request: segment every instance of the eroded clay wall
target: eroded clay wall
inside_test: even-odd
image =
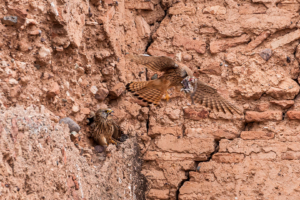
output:
[[[45,192],[39,187],[33,187],[30,180],[16,188],[16,183],[7,183],[1,179],[2,194],[9,195],[15,189],[27,198],[40,198],[54,191],[58,198],[68,198],[135,199],[133,193],[145,194],[147,199],[295,199],[299,196],[299,162],[298,127],[300,116],[298,95],[299,53],[298,47],[300,36],[298,28],[299,14],[299,2],[295,0],[203,0],[188,1],[154,0],[149,1],[77,0],[2,0],[0,4],[0,49],[0,97],[3,113],[17,105],[44,107],[52,114],[48,116],[56,125],[61,117],[70,117],[81,126],[80,137],[76,143],[59,143],[55,156],[61,156],[59,165],[73,167],[64,163],[61,147],[65,146],[67,154],[75,153],[74,159],[82,159],[83,166],[91,170],[94,164],[102,171],[111,170],[107,175],[84,179],[81,188],[72,183],[74,172],[63,174],[61,183],[54,181],[57,185],[69,182],[69,186],[57,186]],[[245,111],[244,116],[215,113],[199,105],[192,105],[186,95],[171,90],[172,97],[168,103],[163,99],[159,107],[149,106],[125,91],[125,85],[132,81],[151,79],[154,73],[124,59],[127,53],[141,54],[146,52],[154,56],[168,56],[192,69],[196,77],[216,88],[223,95]],[[89,112],[105,106],[115,110],[116,120],[131,138],[120,147],[112,149],[108,156],[94,152],[95,144],[91,138],[86,121]],[[141,172],[147,178],[147,186],[135,190],[128,189],[128,184],[135,189],[139,183],[130,180],[130,175],[123,175],[125,184],[119,184],[119,176],[108,181],[121,164],[124,172],[126,159],[138,160],[139,156],[143,159]],[[12,151],[6,159],[7,164],[2,173],[15,177],[10,172],[17,162]],[[129,174],[133,169],[137,178],[142,179],[139,173],[140,169],[128,166]],[[15,117],[4,115],[9,127]],[[100,190],[90,180],[103,183]],[[24,133],[27,142],[35,139]],[[13,137],[9,144],[18,147],[18,139],[13,144]],[[117,163],[118,155],[122,155],[122,163]],[[133,146],[138,143],[140,152]],[[40,135],[46,141],[46,134]],[[19,180],[25,180],[23,173]]]

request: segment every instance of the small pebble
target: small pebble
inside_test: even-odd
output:
[[[70,118],[68,117],[64,118],[59,121],[60,124],[63,123],[67,124],[70,130],[70,132],[74,131],[78,133],[80,130],[80,126]]]
[[[38,69],[40,69],[41,66],[39,64],[35,64],[34,67]]]
[[[95,86],[92,86],[90,90],[93,94],[96,94],[98,90],[99,89]]]
[[[259,54],[263,59],[267,61],[271,58],[272,54],[272,53],[271,49],[265,48],[267,49],[262,50]]]
[[[151,80],[154,80],[158,78],[158,76],[159,75],[155,74],[151,77]]]
[[[4,25],[8,25],[12,26],[17,24],[18,18],[17,16],[5,16],[4,18],[3,16],[2,22]]]
[[[97,153],[101,153],[105,151],[105,147],[100,145],[96,145],[94,148],[96,152]]]
[[[76,111],[77,113],[80,109],[78,105],[73,105],[72,107],[72,111],[76,113]]]
[[[120,138],[120,142],[124,142],[128,139],[128,135],[124,134],[122,134]]]

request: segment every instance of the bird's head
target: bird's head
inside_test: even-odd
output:
[[[112,115],[112,114],[114,111],[110,109],[99,109],[96,113],[96,117],[101,117],[106,119],[108,116],[108,115]]]

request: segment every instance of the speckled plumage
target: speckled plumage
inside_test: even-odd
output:
[[[108,146],[109,143],[116,143],[113,139],[113,138],[118,139],[120,136],[122,132],[120,129],[120,127],[115,123],[113,119],[110,118],[109,110],[103,109],[99,109],[95,114],[94,120],[95,125],[93,130],[92,132],[92,136],[97,143],[103,146]]]
[[[139,64],[145,65],[145,66],[153,71],[161,71],[166,72],[162,76],[157,79],[149,81],[137,82],[132,82],[126,85],[127,90],[134,93],[141,99],[149,103],[154,103],[152,104],[158,105],[163,95],[167,93],[167,89],[174,86],[180,86],[183,79],[189,75],[186,70],[179,66],[170,58],[163,56],[158,57],[150,56],[135,55],[131,55],[127,57]]]
[[[130,54],[129,58],[136,63],[144,65],[148,68],[154,71],[161,71],[165,72],[162,76],[157,79],[149,81],[137,82],[132,82],[126,85],[127,90],[133,93],[141,99],[149,103],[154,103],[152,104],[158,105],[163,95],[163,94],[167,94],[167,89],[168,89],[174,86],[182,86],[182,82],[185,78],[188,79],[192,78],[193,74],[190,70],[184,67],[180,67],[170,58],[162,56],[158,57],[153,56],[131,55]],[[229,113],[233,114],[234,113],[242,114],[242,110],[235,106],[225,99],[218,93],[216,89],[196,79],[195,82],[195,89],[191,94],[191,98],[194,104],[194,101],[202,105],[218,112]]]

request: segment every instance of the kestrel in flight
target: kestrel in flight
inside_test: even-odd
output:
[[[184,90],[190,90],[186,87],[190,85],[191,80],[194,84],[194,87],[191,93],[191,98],[193,103],[196,102],[202,105],[211,109],[219,112],[221,111],[226,114],[228,112],[232,114],[235,113],[242,114],[243,112],[238,108],[225,99],[218,93],[216,89],[212,87],[207,85],[199,80],[194,78],[192,73],[190,69],[184,67],[180,67],[175,61],[168,57],[162,56],[158,56],[128,55],[129,59],[137,64],[141,64],[145,66],[155,72],[160,71],[165,73],[162,76],[155,80],[136,82],[132,82],[126,85],[127,90],[133,93],[141,99],[151,104],[158,105],[160,102],[163,95],[166,94],[166,98],[168,101],[169,97],[167,90],[174,86],[182,86],[182,83],[185,84]]]

